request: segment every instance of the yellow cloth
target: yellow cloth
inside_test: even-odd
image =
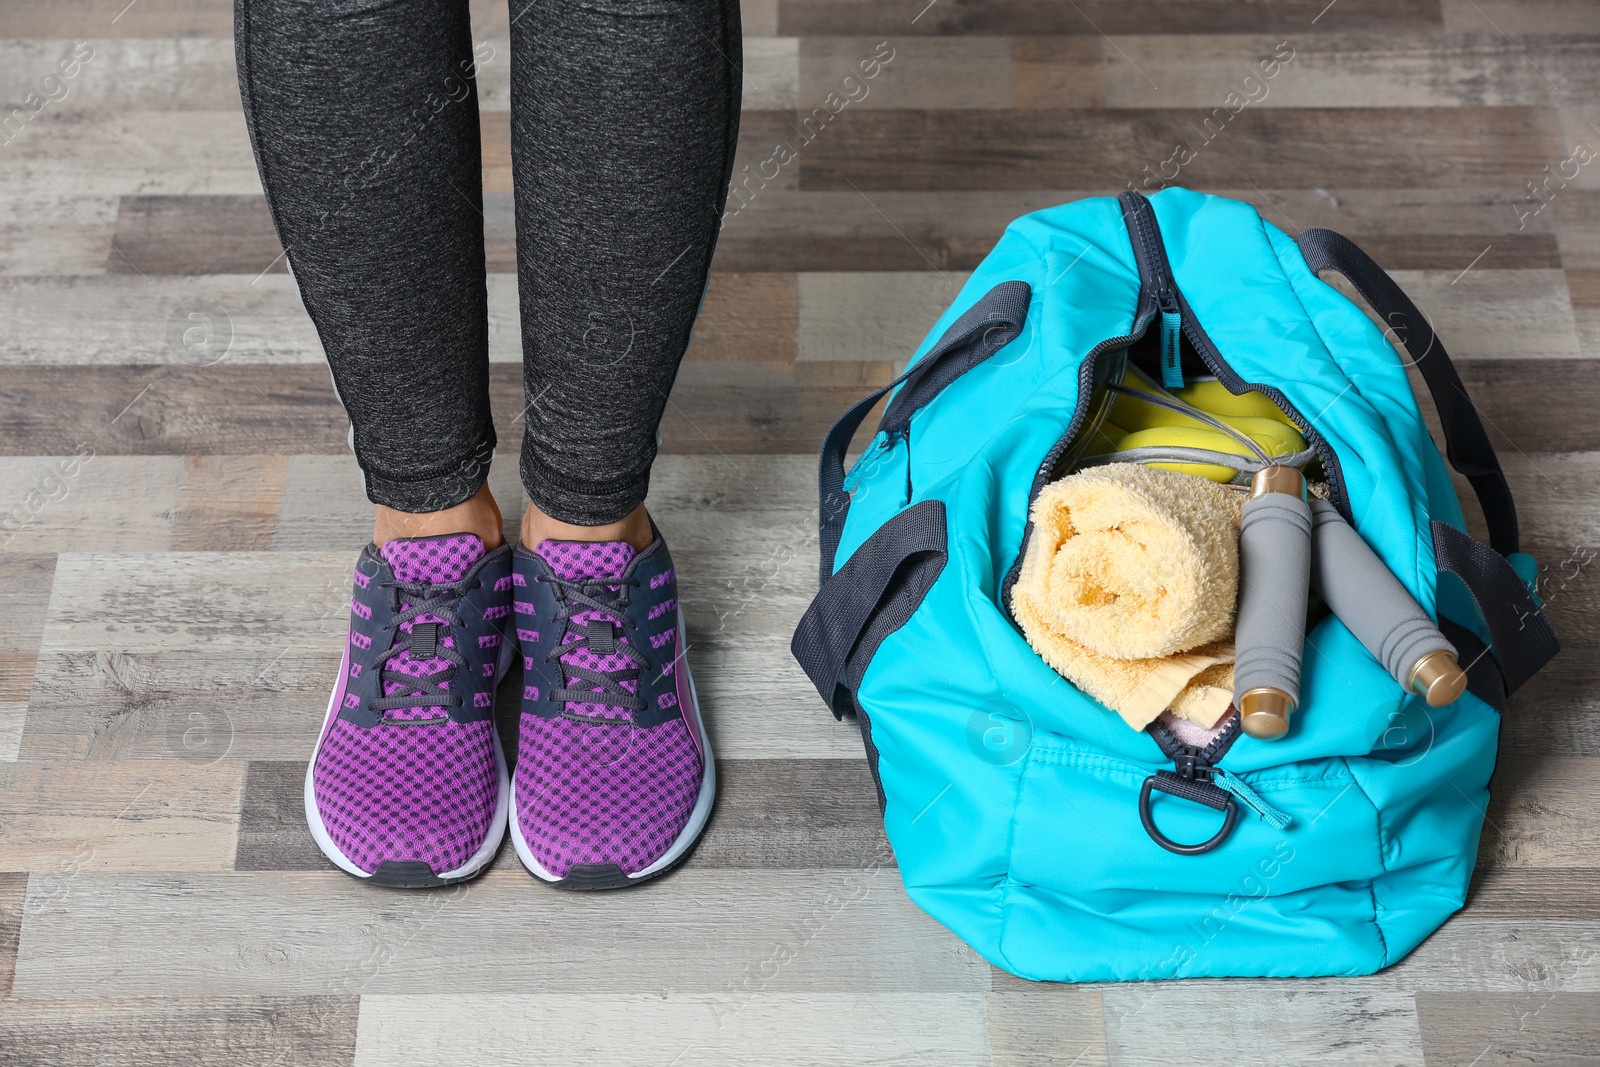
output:
[[[1238,527],[1244,494],[1200,477],[1131,463],[1086,469],[1043,488],[1032,509],[1033,532],[1012,597],[1013,611],[1028,641],[1043,658],[1086,693],[1115,710],[1133,727],[1140,730],[1167,708],[1209,728],[1226,713],[1232,698],[1233,629],[1238,577]]]

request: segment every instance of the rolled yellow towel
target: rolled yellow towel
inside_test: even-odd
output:
[[[1033,648],[1063,675],[1141,729],[1167,708],[1209,727],[1225,713],[1231,699],[1232,634],[1238,575],[1238,524],[1244,496],[1236,491],[1196,476],[1129,464],[1086,469],[1043,488],[1031,510],[1033,532],[1012,597],[1013,612]]]

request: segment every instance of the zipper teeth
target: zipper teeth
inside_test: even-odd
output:
[[[1029,491],[1028,511],[1062,456],[1070,449],[1086,417],[1093,397],[1091,389],[1095,367],[1100,359],[1107,354],[1132,344],[1140,335],[1131,333],[1101,341],[1092,348],[1080,365],[1078,379],[1078,393],[1072,417],[1062,435],[1047,453],[1037,470]],[[1022,546],[1016,558],[1006,572],[1001,582],[1001,601],[1009,614],[1010,594],[1020,570],[1021,560],[1031,532],[1031,521],[1026,524]],[[1137,316],[1134,325],[1138,326]]]
[[[1035,477],[1033,489],[1030,493],[1030,505],[1042,482],[1060,458],[1070,447],[1088,412],[1092,397],[1087,387],[1091,385],[1095,368],[1099,360],[1108,353],[1132,344],[1140,336],[1129,334],[1102,341],[1089,352],[1080,367],[1078,396],[1073,415],[1062,436],[1047,454]]]
[[[1229,366],[1191,313],[1184,317],[1183,332],[1190,339],[1202,361],[1213,374],[1233,391],[1233,386],[1238,386],[1238,392],[1255,391],[1269,398],[1302,430],[1321,460],[1329,480],[1334,503],[1346,519],[1353,520],[1338,458],[1325,439],[1277,388],[1246,382]],[[1145,197],[1137,196],[1136,209],[1129,213],[1149,267],[1158,275],[1157,301],[1160,305],[1164,296],[1170,295],[1175,309],[1182,312],[1181,292],[1176,285],[1164,250],[1150,226],[1153,221],[1153,211]]]
[[[1212,767],[1223,758],[1241,733],[1238,711],[1232,711],[1221,731],[1203,748],[1188,745],[1179,740],[1171,731],[1154,722],[1147,728],[1167,759],[1175,760],[1179,756],[1186,756],[1207,767]]]

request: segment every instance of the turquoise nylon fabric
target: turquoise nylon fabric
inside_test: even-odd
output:
[[[880,645],[856,694],[868,714],[886,800],[885,825],[910,897],[996,965],[1029,978],[1076,981],[1135,980],[1180,976],[1365,974],[1397,961],[1464,902],[1494,763],[1499,715],[1471,694],[1440,710],[1411,699],[1335,618],[1324,619],[1308,634],[1300,711],[1289,737],[1271,744],[1242,736],[1219,763],[1291,821],[1280,831],[1243,808],[1233,835],[1213,853],[1180,857],[1156,847],[1139,824],[1136,799],[1146,777],[1172,765],[1153,740],[1075,689],[1033,653],[1000,606],[1001,585],[1020,548],[1033,476],[1076,410],[1082,360],[1097,344],[1131,330],[1139,293],[1139,276],[1117,200],[1099,197],[1018,218],[919,347],[919,359],[961,313],[1001,281],[1026,280],[1033,293],[1025,329],[1004,350],[956,380],[912,419],[907,440],[873,439],[851,473],[854,493],[835,566],[904,506],[930,498],[946,503],[950,561],[909,621]],[[1194,315],[1240,378],[1276,387],[1336,452],[1354,525],[1422,605],[1432,610],[1437,588],[1429,521],[1462,525],[1461,509],[1394,349],[1360,309],[1309,271],[1290,238],[1242,203],[1171,188],[1151,198],[1177,283]],[[1217,811],[1159,795],[1153,817],[1173,839],[1204,840],[1220,825]],[[1439,600],[1459,622],[1477,622],[1447,589]]]

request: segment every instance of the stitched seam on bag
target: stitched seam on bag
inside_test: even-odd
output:
[[[1381,810],[1364,788],[1352,769],[1351,778],[1354,785],[1374,811],[1377,848],[1377,856],[1380,866],[1385,874],[1389,872],[1385,856],[1383,826]],[[1379,918],[1379,908],[1375,887],[1376,877],[1368,881],[1369,894],[1373,911],[1372,922],[1380,943],[1382,954],[1382,966],[1387,966],[1390,961],[1390,955],[1385,934]],[[1348,768],[1348,757],[1344,760]]]
[[[1312,778],[1290,778],[1286,777],[1266,779],[1254,777],[1258,772],[1233,772],[1246,779],[1249,785],[1258,792],[1267,791],[1286,791],[1309,785],[1334,784],[1350,780],[1351,776],[1349,772],[1341,773],[1336,772]]]
[[[1142,779],[1152,773],[1149,767],[1133,763],[1114,756],[1070,750],[1055,750],[1045,747],[1038,750],[1037,757],[1042,762],[1067,767],[1078,767],[1084,769],[1098,769],[1123,773]]]
[[[1028,765],[1032,763],[1033,754],[1030,750],[1027,758],[1021,761],[1022,767],[1017,774],[1005,851],[1006,870],[1002,881],[996,953],[1014,974],[1021,974],[1020,970],[1009,958],[1005,950],[1011,893],[1013,886],[1022,884],[1012,877],[1012,858],[1016,840],[1020,806]]]

